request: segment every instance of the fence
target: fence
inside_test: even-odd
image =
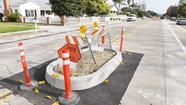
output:
[[[67,17],[65,20],[65,25],[81,24],[89,24],[95,22],[99,22],[114,21],[121,21],[119,20],[124,21],[127,19],[127,16],[116,16],[114,17],[78,17],[80,18],[72,17]],[[44,24],[61,24],[61,18],[57,16],[54,16],[50,17],[40,17],[38,18],[38,22]],[[23,22],[33,22],[34,18],[25,18],[25,20],[23,16],[22,21]]]

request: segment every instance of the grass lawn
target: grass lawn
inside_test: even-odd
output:
[[[21,31],[34,29],[34,24],[28,23],[16,23],[4,22],[0,22],[0,33],[5,33],[10,32]]]

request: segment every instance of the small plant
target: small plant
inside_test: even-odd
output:
[[[0,13],[0,21],[4,20],[2,19],[4,16],[4,14],[2,13]]]
[[[17,12],[15,13],[10,14],[7,18],[9,22],[17,22],[19,19],[21,15]]]

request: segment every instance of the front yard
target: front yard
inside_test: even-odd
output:
[[[28,23],[16,23],[4,22],[0,22],[0,33],[14,32],[19,31],[29,30],[34,29],[34,24]]]

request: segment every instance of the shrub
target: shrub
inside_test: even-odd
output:
[[[10,14],[7,18],[9,22],[17,22],[19,19],[21,15],[18,13],[14,13]]]

